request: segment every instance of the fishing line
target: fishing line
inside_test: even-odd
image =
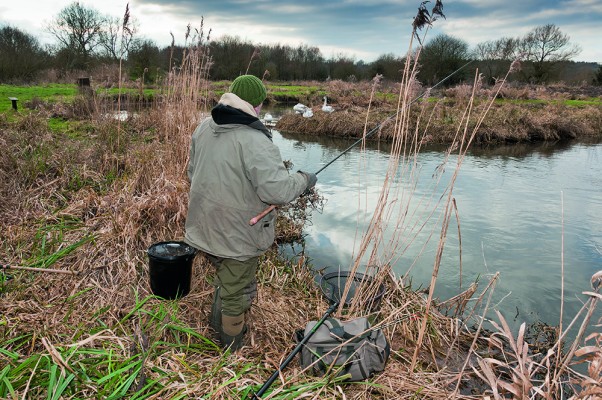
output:
[[[398,111],[395,112],[379,123],[364,136],[356,141],[326,164],[314,173],[317,175],[337,160],[348,152],[357,145],[378,131],[382,125],[398,115]],[[451,73],[434,85],[412,100],[409,104],[409,106],[421,98],[428,92],[437,87],[461,70],[473,62],[473,60],[470,60],[462,66]],[[253,226],[260,220],[270,212],[276,208],[276,205],[271,205],[249,221],[249,225]]]

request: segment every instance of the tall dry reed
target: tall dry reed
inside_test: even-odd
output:
[[[454,187],[464,159],[506,82],[509,74],[519,65],[514,62],[505,77],[499,80],[487,98],[477,100],[481,84],[478,71],[472,85],[456,89],[464,94],[464,110],[457,121],[455,130],[438,172],[433,175],[432,192],[416,197],[418,158],[424,139],[428,137],[429,122],[438,106],[427,110],[424,103],[414,106],[412,100],[419,63],[421,46],[415,51],[411,40],[405,63],[399,91],[398,105],[389,157],[389,166],[383,178],[382,186],[375,209],[368,212],[358,203],[358,226],[367,226],[363,232],[359,232],[349,273],[366,272],[374,278],[358,290],[353,280],[349,280],[342,297],[346,299],[349,293],[354,293],[351,307],[345,311],[343,303],[339,306],[338,315],[367,315],[366,303],[375,296],[379,287],[387,285],[393,294],[398,295],[403,287],[404,279],[393,276],[390,265],[402,256],[405,250],[425,228],[427,241],[436,240],[437,246],[427,295],[423,302],[400,304],[392,309],[387,307],[376,326],[390,327],[393,321],[407,318],[409,308],[415,311],[418,305],[419,312],[414,312],[418,321],[415,332],[404,332],[411,339],[411,353],[405,373],[418,380],[420,375],[425,373],[425,361],[430,359],[432,366],[426,368],[433,374],[432,381],[446,382],[454,387],[444,397],[460,397],[462,383],[479,377],[491,390],[484,390],[495,398],[529,398],[535,396],[555,398],[566,389],[565,380],[578,374],[568,368],[583,337],[584,327],[591,323],[591,313],[595,309],[598,292],[592,293],[585,317],[572,347],[565,353],[561,352],[562,340],[566,337],[561,333],[543,358],[535,356],[525,339],[525,327],[523,323],[516,340],[502,316],[498,313],[501,326],[494,322],[497,332],[490,336],[484,332],[482,325],[498,276],[494,275],[477,303],[487,294],[487,302],[475,330],[469,330],[462,324],[466,319],[459,313],[458,330],[448,333],[451,346],[447,347],[433,337],[434,318],[440,315],[434,301],[434,295],[448,238],[450,223],[456,218],[458,239],[461,244],[461,232],[458,212],[455,204]],[[477,287],[474,287],[453,301],[463,310]],[[415,23],[419,24],[430,16],[423,3]],[[439,195],[438,190],[444,172],[451,175]],[[485,341],[496,351],[480,353]],[[443,379],[434,377],[444,369],[452,376]],[[418,38],[416,27],[413,36],[422,44],[426,34]],[[412,108],[417,108],[416,119],[412,119]],[[370,218],[367,224],[359,218],[366,215]],[[446,359],[446,366],[437,364],[441,358]],[[426,225],[432,217],[437,224]],[[595,356],[598,352],[591,350],[588,354]],[[571,387],[572,394],[579,390]],[[474,365],[475,356],[479,366]],[[358,199],[366,195],[360,193]],[[468,348],[460,348],[468,343]]]
[[[181,238],[187,204],[186,167],[190,134],[206,110],[207,72],[212,62],[200,29],[188,47],[181,65],[173,66],[154,109],[121,122],[108,118],[86,122],[86,135],[74,139],[50,131],[44,114],[26,115],[14,124],[0,117],[0,142],[8,154],[0,160],[0,211],[5,263],[39,268],[39,272],[13,270],[9,281],[0,283],[0,390],[7,398],[199,398],[224,399],[245,398],[260,386],[294,347],[294,332],[323,313],[327,306],[302,259],[297,263],[280,259],[275,250],[265,255],[258,276],[261,289],[250,316],[250,343],[238,354],[223,352],[213,343],[206,319],[211,304],[210,268],[200,256],[194,261],[192,293],[177,302],[165,302],[149,296],[146,248],[155,241]],[[474,285],[444,305],[480,321],[476,331],[467,328],[468,319],[446,317],[435,307],[432,296],[410,290],[388,268],[423,229],[440,240],[431,283],[434,290],[450,223],[456,214],[453,198],[453,181],[445,186],[444,196],[415,197],[418,157],[426,133],[409,120],[408,112],[416,112],[428,127],[431,116],[423,103],[410,104],[416,95],[417,54],[412,53],[399,88],[399,107],[394,119],[395,139],[378,206],[366,233],[358,232],[357,267],[366,258],[378,283],[388,287],[374,324],[385,329],[393,347],[386,371],[361,384],[347,384],[333,377],[314,377],[292,362],[265,398],[277,399],[294,398],[357,399],[463,398],[558,397],[568,378],[583,389],[575,398],[599,396],[602,355],[598,333],[559,351],[572,327],[583,337],[599,298],[599,276],[594,277],[588,300],[576,321],[566,326],[556,346],[541,356],[533,352],[522,329],[515,339],[502,320],[492,335],[481,335],[484,319],[475,314],[480,306],[487,310],[498,275],[494,275],[480,293]],[[475,133],[466,121],[481,121],[488,109],[475,109],[470,100],[433,185],[438,184],[447,165],[455,177]],[[432,208],[429,217],[440,223],[439,231],[414,218],[419,208]],[[586,363],[587,374],[576,374],[571,367],[575,360]],[[365,312],[356,304],[345,316]],[[385,239],[385,231],[394,231],[393,239]],[[488,349],[504,356],[495,358]]]

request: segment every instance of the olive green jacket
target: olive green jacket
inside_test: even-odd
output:
[[[273,144],[268,130],[259,122],[251,105],[233,94],[227,93],[222,96],[217,107],[212,110],[212,117],[201,122],[192,135],[188,173],[190,184],[189,205],[185,228],[185,241],[196,248],[218,257],[231,258],[242,261],[262,254],[273,244],[275,233],[275,210],[270,213],[253,226],[249,225],[250,220],[271,204],[282,205],[292,201],[305,191],[308,182],[305,175],[300,173],[290,173],[285,167],[277,146]],[[251,120],[256,129],[246,124],[236,123],[216,124],[215,118],[224,123],[224,117],[220,110],[226,109],[225,121],[242,119]],[[228,112],[234,113],[232,118]]]

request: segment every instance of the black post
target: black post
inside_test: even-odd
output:
[[[90,78],[88,77],[80,77],[82,78],[78,78],[78,86],[81,88],[86,87],[90,87]]]
[[[278,377],[280,373],[290,362],[294,357],[302,348],[305,344],[313,335],[316,331],[324,322],[333,311],[339,306],[339,302],[335,302],[325,313],[320,320],[316,323],[312,329],[299,343],[295,348],[289,355],[282,363],[279,367],[270,377],[263,385],[258,392],[253,394],[252,399],[260,399],[263,394],[264,394],[274,381]]]
[[[10,99],[12,103],[12,107],[16,112],[18,109],[17,105],[18,99],[14,97],[13,97],[9,97],[9,101]]]
[[[88,77],[80,77],[82,78],[78,78],[78,88],[80,93],[85,95],[89,95],[93,92],[92,91],[90,83],[90,78]]]

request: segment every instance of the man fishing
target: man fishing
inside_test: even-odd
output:
[[[185,242],[204,252],[216,270],[213,301],[210,317],[210,325],[216,332],[221,345],[236,350],[243,346],[246,329],[244,314],[251,306],[257,292],[256,272],[259,258],[274,242],[276,213],[271,212],[264,216],[255,225],[248,222],[265,208],[266,204],[283,205],[292,201],[316,184],[316,174],[303,172],[289,173],[284,164],[277,146],[273,144],[271,133],[257,118],[267,94],[266,89],[260,79],[251,75],[242,75],[234,80],[227,93],[223,94],[218,103],[211,111],[211,116],[200,123],[193,133],[187,174],[190,181],[189,207],[185,228]]]

